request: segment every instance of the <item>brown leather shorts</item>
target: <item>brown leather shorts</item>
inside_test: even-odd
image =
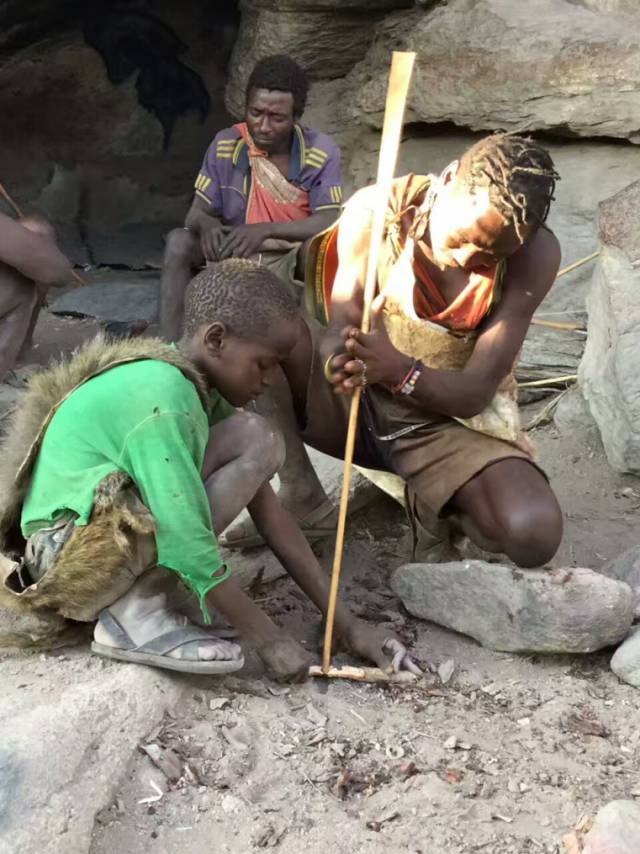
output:
[[[502,459],[519,458],[535,464],[531,456],[521,449],[507,442],[474,431],[447,417],[433,416],[417,411],[409,400],[404,415],[398,405],[397,395],[393,399],[393,415],[389,414],[390,407],[385,406],[385,400],[392,396],[384,390],[375,387],[365,390],[362,399],[354,459],[356,465],[392,472],[402,477],[423,504],[438,516],[446,510],[446,506],[459,489],[488,466]],[[325,329],[314,321],[306,319],[313,345],[313,350],[308,382],[305,415],[301,433],[306,444],[339,459],[343,457],[350,403],[349,398],[335,394],[325,378],[318,347]]]

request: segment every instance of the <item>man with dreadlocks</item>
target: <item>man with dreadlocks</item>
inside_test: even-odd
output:
[[[414,532],[414,555],[423,561],[459,558],[454,537],[465,535],[485,550],[505,554],[521,567],[541,566],[556,553],[562,534],[562,513],[544,475],[534,462],[519,422],[512,369],[534,313],[556,277],[561,255],[557,238],[544,226],[557,178],[550,155],[534,141],[513,135],[497,134],[479,141],[439,175],[408,175],[393,182],[377,276],[378,289],[370,335],[359,332],[373,202],[372,187],[354,194],[337,225],[313,242],[315,280],[309,291],[317,317],[329,327],[311,324],[285,366],[305,441],[334,457],[343,454],[350,394],[358,386],[364,387],[355,463],[399,474],[406,483],[406,504]]]

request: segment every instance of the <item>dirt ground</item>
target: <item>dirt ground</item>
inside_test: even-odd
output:
[[[418,686],[385,688],[347,683],[313,681],[301,686],[283,687],[267,681],[255,654],[249,653],[247,667],[238,676],[213,680],[184,677],[185,701],[141,742],[163,758],[165,774],[141,751],[132,757],[110,806],[97,815],[90,854],[246,852],[275,847],[281,852],[413,852],[423,854],[523,854],[564,851],[560,840],[586,814],[592,815],[611,799],[640,797],[639,726],[640,692],[618,681],[608,668],[610,650],[589,656],[524,657],[490,652],[465,637],[410,618],[388,586],[388,575],[407,555],[408,533],[402,510],[385,497],[351,519],[344,570],[343,596],[356,613],[381,623],[409,642],[428,673]],[[637,478],[616,476],[607,465],[600,443],[586,430],[561,436],[552,424],[534,432],[541,460],[566,513],[565,538],[553,565],[595,567],[636,543],[640,487]],[[270,614],[311,648],[317,644],[320,620],[287,578],[253,592]],[[53,319],[45,314],[37,332],[37,361],[46,361],[61,341],[76,343],[96,328],[91,322]],[[66,652],[59,685],[89,664],[83,648]],[[329,561],[331,548],[325,546],[320,557]],[[104,668],[126,666],[106,662]]]

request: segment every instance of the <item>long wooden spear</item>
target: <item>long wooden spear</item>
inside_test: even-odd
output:
[[[366,334],[370,330],[371,307],[375,294],[377,266],[383,236],[386,211],[398,153],[405,107],[415,56],[414,52],[393,52],[387,94],[378,166],[375,203],[372,220],[364,293],[361,329]],[[336,604],[339,586],[356,432],[361,392],[361,387],[357,387],[352,397],[344,457],[344,469],[331,582],[325,629],[322,671],[323,675],[329,675]]]

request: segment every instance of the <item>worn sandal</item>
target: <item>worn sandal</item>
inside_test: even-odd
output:
[[[113,659],[182,672],[209,675],[225,674],[239,670],[244,666],[244,658],[242,654],[233,658],[228,657],[236,654],[237,645],[221,640],[204,629],[190,625],[172,630],[145,643],[137,646],[119,621],[106,609],[100,613],[99,622],[118,646],[109,646],[95,642],[91,643],[91,649],[95,654]],[[198,645],[203,641],[220,643],[220,653],[227,656],[218,660],[199,660],[198,655]],[[172,658],[166,654],[184,647],[184,658]]]

